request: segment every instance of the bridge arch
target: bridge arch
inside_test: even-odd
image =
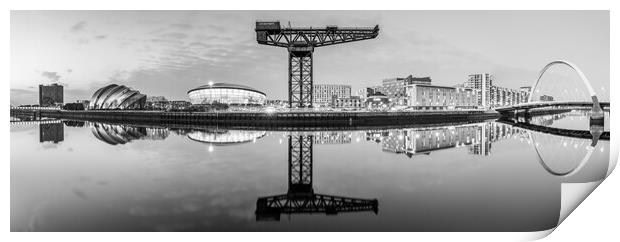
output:
[[[532,87],[529,97],[528,102],[532,102],[533,100],[534,93],[536,89],[539,84],[542,77],[547,70],[551,67],[555,65],[565,65],[569,67],[575,71],[579,76],[581,80],[586,87],[592,99],[593,103],[595,107],[600,107],[596,93],[592,87],[590,82],[582,71],[574,64],[570,62],[562,60],[555,60],[546,65],[540,72],[536,81]]]

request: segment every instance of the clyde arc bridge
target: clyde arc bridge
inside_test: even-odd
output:
[[[280,214],[296,214],[303,213],[307,214],[318,213],[324,213],[329,215],[333,215],[343,212],[353,212],[372,211],[376,214],[378,211],[378,199],[365,199],[319,194],[314,192],[313,185],[313,175],[312,171],[313,167],[313,135],[301,134],[294,134],[288,136],[288,191],[284,194],[258,198],[255,212],[256,220],[273,220],[280,221]]]
[[[256,36],[258,44],[287,48],[289,53],[288,70],[288,86],[289,108],[313,108],[313,53],[315,48],[325,46],[370,39],[377,37],[379,32],[379,26],[371,27],[349,27],[327,26],[323,28],[301,27],[281,27],[279,21],[273,22],[256,22]]]
[[[539,115],[543,115],[553,111],[562,109],[589,108],[590,110],[590,124],[603,125],[605,108],[610,109],[610,102],[600,102],[597,95],[588,79],[582,71],[574,64],[570,62],[562,60],[556,60],[547,64],[540,72],[530,91],[528,103],[525,103],[494,109],[505,117],[510,117]],[[566,101],[536,102],[533,101],[534,94],[543,76],[548,69],[556,65],[565,65],[575,71],[586,88],[591,98],[592,102],[572,101]],[[536,111],[532,110],[539,109]]]

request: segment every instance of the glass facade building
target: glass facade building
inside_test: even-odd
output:
[[[208,104],[219,103],[231,105],[264,105],[266,100],[266,95],[262,92],[250,87],[240,85],[223,83],[212,83],[214,84],[205,85],[189,90],[188,94],[191,104]]]

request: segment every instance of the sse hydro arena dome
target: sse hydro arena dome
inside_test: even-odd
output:
[[[208,104],[219,103],[231,105],[264,105],[266,100],[266,94],[251,87],[241,85],[225,83],[210,83],[210,84],[201,86],[187,91],[191,104]]]
[[[89,104],[88,109],[92,109],[96,110],[101,109],[143,109],[145,105],[146,101],[146,95],[140,93],[125,86],[121,85],[111,84],[100,89],[95,92],[92,97]]]

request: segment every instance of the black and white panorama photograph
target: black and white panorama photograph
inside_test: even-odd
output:
[[[553,231],[613,169],[610,141],[610,10],[483,10],[453,11],[409,10],[309,11],[287,10],[160,10],[10,10],[10,163],[10,231],[15,232],[392,232],[496,232],[535,233],[540,239]]]

